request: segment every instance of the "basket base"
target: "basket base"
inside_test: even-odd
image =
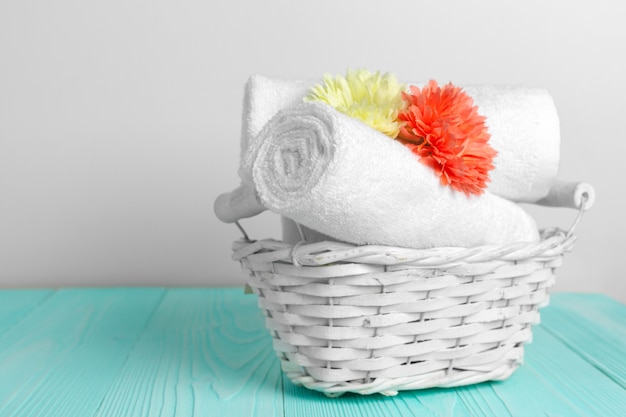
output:
[[[380,394],[386,396],[395,396],[401,391],[434,388],[448,388],[475,384],[488,381],[504,380],[510,377],[522,362],[512,361],[505,362],[496,368],[489,371],[455,370],[440,370],[414,376],[398,378],[379,378],[366,382],[353,381],[336,383],[319,381],[311,376],[301,367],[287,360],[281,360],[281,369],[293,384],[324,393],[327,397],[338,397],[347,393],[353,393],[363,395]],[[521,352],[524,346],[519,346]],[[520,357],[524,353],[520,352]]]

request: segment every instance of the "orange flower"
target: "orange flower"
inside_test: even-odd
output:
[[[485,117],[479,115],[471,97],[459,88],[450,83],[440,88],[436,81],[432,80],[421,90],[414,86],[410,86],[410,93],[403,93],[404,106],[398,115],[398,120],[402,123],[398,139],[419,156],[422,163],[434,169],[442,183],[466,194],[482,194],[489,179],[488,172],[494,168],[492,161],[497,153],[488,143],[490,135],[485,124]]]

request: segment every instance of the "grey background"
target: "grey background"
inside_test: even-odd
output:
[[[103,2],[58,0],[25,2],[0,1],[0,286],[165,285],[242,285],[245,277],[230,259],[230,244],[240,235],[234,226],[220,223],[213,215],[213,202],[217,195],[236,187],[243,84],[252,73],[291,78],[319,78],[324,72],[343,73],[349,67],[393,72],[403,81],[425,81],[431,78],[462,84],[509,84],[548,88],[558,105],[562,134],[560,179],[585,180],[597,187],[597,203],[578,226],[578,243],[559,271],[556,290],[602,292],[626,301],[626,291],[620,262],[624,228],[624,119],[626,27],[623,23],[623,6],[617,1],[494,1],[490,2],[356,1],[247,1],[213,2],[189,0],[167,1],[114,0]],[[278,217],[266,213],[243,223],[254,238],[280,237]],[[574,210],[530,207],[540,225],[568,227],[575,217]]]

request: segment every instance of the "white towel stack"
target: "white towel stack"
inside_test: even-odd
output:
[[[340,240],[358,244],[378,244],[416,248],[456,246],[466,247],[538,240],[537,228],[533,219],[516,204],[489,193],[470,197],[442,185],[431,169],[422,164],[408,148],[357,120],[349,117],[322,103],[303,103],[278,112],[263,128],[256,139],[248,148],[243,161],[243,171],[250,174],[262,205],[310,228]]]
[[[485,118],[491,138],[490,145],[498,152],[486,191],[480,196],[467,196],[442,185],[431,169],[420,163],[417,157],[404,145],[322,103],[302,103],[315,81],[278,79],[255,75],[248,80],[245,89],[239,174],[243,184],[237,190],[219,197],[216,203],[217,216],[228,223],[269,209],[283,216],[284,236],[296,241],[295,221],[316,240],[328,238],[359,244],[379,244],[416,248],[455,246],[464,247],[539,240],[536,222],[516,202],[547,201],[558,170],[560,138],[558,115],[552,98],[546,90],[507,86],[463,86]]]
[[[546,196],[556,178],[560,153],[560,138],[559,119],[554,102],[550,94],[544,89],[511,86],[471,85],[462,87],[473,99],[481,115],[485,116],[491,138],[490,145],[499,152],[494,161],[495,169],[490,172],[490,181],[487,189],[492,193],[513,201],[524,202],[535,202]],[[255,75],[250,78],[245,88],[243,130],[241,142],[242,155],[257,136],[263,127],[277,112],[302,102],[309,90],[318,81],[304,80],[288,80]],[[240,175],[244,180],[246,173],[240,171]],[[421,87],[424,83],[411,83]]]

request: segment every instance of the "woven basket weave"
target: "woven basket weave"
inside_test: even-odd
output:
[[[420,250],[383,246],[358,246],[336,242],[300,243],[293,245],[274,240],[251,241],[245,238],[234,243],[234,258],[250,273],[248,284],[256,294],[284,372],[293,383],[334,396],[347,392],[394,395],[399,391],[435,387],[451,387],[507,378],[522,362],[524,344],[531,341],[531,326],[539,322],[539,309],[549,303],[548,291],[555,281],[555,270],[574,243],[573,231],[583,212],[582,208],[570,231],[555,229],[543,231],[540,242],[469,248],[439,248]]]

